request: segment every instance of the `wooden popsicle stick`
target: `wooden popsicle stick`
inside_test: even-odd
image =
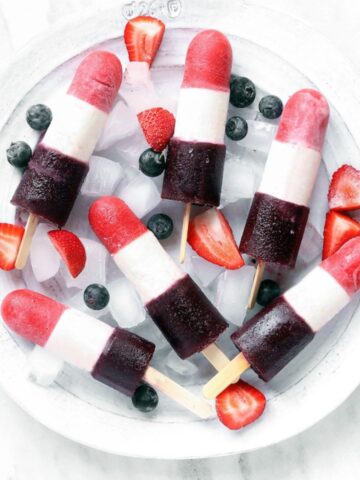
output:
[[[205,419],[209,418],[212,414],[212,407],[204,400],[196,396],[157,370],[150,366],[149,366],[146,371],[143,379],[155,388],[174,400],[176,402],[195,414],[199,417]]]
[[[213,343],[207,347],[201,352],[205,357],[214,367],[217,371],[219,371],[226,367],[230,361],[229,359],[215,343]]]
[[[27,221],[24,234],[21,242],[15,264],[15,268],[20,270],[24,268],[26,264],[29,254],[33,237],[35,233],[37,226],[39,222],[39,218],[32,214],[30,214]]]
[[[255,274],[250,294],[248,302],[248,309],[252,309],[254,307],[259,289],[263,276],[266,267],[266,263],[260,260],[257,265]]]
[[[247,361],[242,353],[240,353],[231,361],[206,384],[203,388],[203,394],[205,398],[209,399],[213,399],[218,395],[228,386],[236,381],[240,375],[250,367],[250,365]]]
[[[179,260],[180,263],[184,263],[186,252],[186,246],[188,234],[189,223],[190,219],[191,207],[191,203],[186,203],[185,205],[183,219],[181,237]]]

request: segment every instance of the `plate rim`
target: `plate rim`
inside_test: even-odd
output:
[[[164,456],[160,454],[156,455],[153,453],[149,456],[143,453],[131,452],[125,448],[109,449],[90,441],[86,438],[80,438],[75,435],[69,435],[66,429],[57,428],[49,422],[43,421],[42,417],[31,410],[22,397],[18,397],[0,374],[0,385],[17,404],[37,421],[60,435],[87,446],[110,453],[140,458],[167,459],[179,459],[204,458],[209,456],[203,453],[185,454],[168,454]],[[77,26],[79,35],[81,30],[79,27],[86,25],[86,29],[90,29],[95,20],[90,15],[86,18],[81,14],[63,22],[52,32],[37,37],[25,48],[19,51],[9,66],[0,73],[0,92],[6,90],[8,83],[6,78],[10,71],[17,71],[32,55],[35,50],[42,47],[45,42],[51,44],[69,32],[69,28]],[[96,20],[96,25],[100,22],[109,22],[106,36],[102,30],[92,36],[91,42],[84,36],[81,43],[72,42],[67,44],[67,49],[61,50],[61,58],[51,61],[49,68],[42,68],[38,82],[55,68],[72,57],[98,43],[114,38],[110,32],[120,31],[119,24],[113,20],[118,17],[120,7],[117,1],[115,6],[110,7],[99,14]],[[273,441],[260,443],[252,448],[239,448],[234,437],[234,451],[221,451],[217,454],[212,453],[210,457],[217,457],[247,452],[275,444],[292,437],[309,428],[322,419],[341,404],[353,392],[360,382],[360,377],[356,382],[352,382],[342,396],[337,397],[335,403],[322,411],[322,414],[289,434],[281,435]],[[11,114],[23,95],[18,94],[12,109],[12,101],[8,100],[0,115],[0,128],[2,129]],[[355,141],[359,145],[360,133],[353,124],[360,115],[352,110],[344,117],[349,118],[347,125]],[[291,18],[289,15],[273,11],[264,7],[252,5],[247,7],[243,11],[247,15],[257,12],[263,11],[265,15],[269,12],[279,18]],[[352,72],[352,77],[348,79],[350,83],[358,80],[349,63],[343,55],[334,50],[334,57],[340,61],[342,65],[346,65],[348,72]],[[299,19],[295,19],[296,25],[302,25],[307,31],[312,30],[315,37],[322,38],[329,44],[328,40]],[[180,19],[179,23],[170,24],[168,28],[185,28],[188,11],[185,11],[185,15]],[[210,2],[214,8],[229,2],[219,2],[213,0],[206,2],[208,9]],[[195,8],[201,9],[206,0],[200,0]],[[353,96],[359,105],[359,95]],[[229,33],[229,29],[224,26],[222,30]],[[193,21],[189,28],[196,26]],[[341,108],[341,96],[338,104]],[[123,1],[120,5],[127,3]],[[123,24],[127,20],[123,19]],[[24,87],[19,89],[24,91]]]

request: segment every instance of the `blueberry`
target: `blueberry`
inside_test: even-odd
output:
[[[282,113],[283,109],[283,105],[281,100],[278,96],[269,95],[262,98],[259,104],[259,110],[265,118],[271,119],[275,119],[279,117]]]
[[[139,159],[139,167],[142,172],[146,175],[150,177],[156,177],[160,175],[164,171],[165,165],[165,160],[164,156],[160,153],[156,152],[150,148],[142,153]]]
[[[233,106],[241,108],[246,107],[252,104],[255,99],[256,93],[256,89],[254,83],[249,79],[245,77],[241,77],[236,75],[232,75],[230,82],[230,102]]]
[[[42,131],[47,129],[50,124],[52,120],[52,113],[50,109],[45,105],[41,104],[37,104],[30,107],[27,111],[26,115],[26,119],[31,128],[38,131]]]
[[[247,135],[248,129],[248,125],[246,121],[246,120],[239,116],[234,116],[230,118],[229,118],[226,124],[226,135],[232,140],[237,141],[241,140]]]
[[[132,402],[135,407],[142,412],[147,413],[153,411],[157,407],[159,400],[157,392],[149,385],[143,384],[137,388],[132,397]]]
[[[29,145],[21,140],[16,142],[12,142],[9,148],[6,150],[8,162],[12,165],[19,168],[25,168],[27,165],[32,155],[32,151]]]
[[[258,304],[262,306],[266,306],[276,298],[280,295],[280,289],[279,285],[275,281],[268,279],[266,279],[261,282],[256,300]]]
[[[106,307],[110,299],[109,293],[105,286],[98,284],[92,284],[85,288],[83,298],[84,296],[84,301],[88,308],[95,310],[100,310]]]
[[[165,214],[160,213],[152,216],[149,220],[147,224],[147,228],[153,232],[156,237],[160,240],[164,240],[170,236],[173,230],[173,221],[169,216]]]

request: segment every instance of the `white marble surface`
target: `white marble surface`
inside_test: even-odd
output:
[[[37,423],[13,403],[4,393],[0,390],[0,480],[27,480],[33,478],[55,480],[78,480],[86,478],[90,480],[135,479],[161,479],[165,478],[197,480],[222,479],[264,480],[270,478],[280,480],[317,479],[337,480],[341,478],[348,480],[359,478],[360,462],[360,388],[342,406],[317,425],[297,437],[272,447],[238,456],[198,461],[156,461],[132,459],[109,455],[80,446],[57,435]],[[86,8],[86,12],[104,9],[114,0],[0,0],[0,38],[1,68],[5,68],[14,53],[29,42],[32,38]],[[359,26],[360,6],[358,0],[300,0],[296,1],[282,0],[243,0],[247,4],[255,3],[291,14],[312,25],[330,39],[334,46],[350,59],[356,71],[360,74]],[[229,0],[229,9],[233,0]]]

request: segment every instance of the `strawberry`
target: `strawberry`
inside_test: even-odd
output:
[[[157,152],[161,152],[165,149],[174,133],[175,119],[172,113],[162,108],[158,107],[159,108],[152,108],[139,113],[138,115],[138,119],[144,134],[146,140],[153,150]]]
[[[130,20],[129,20],[125,27],[124,34],[124,39],[128,53],[129,59],[131,61],[146,62],[151,65],[156,55],[162,40],[164,34],[165,26],[163,22],[155,18],[148,16],[139,16]]]
[[[329,205],[331,210],[344,211],[355,210],[360,208],[360,171],[349,165],[343,165],[333,174],[329,188],[328,197]]]
[[[352,238],[360,235],[360,224],[351,218],[335,211],[331,211],[327,213],[324,231],[324,241],[322,257],[324,259],[336,252],[342,245]]]
[[[8,271],[14,269],[17,256],[24,232],[24,228],[20,226],[4,223],[0,223],[0,269]]]
[[[236,244],[231,227],[222,213],[218,209],[214,208],[206,211],[198,215],[191,220],[189,224],[188,238],[188,242],[193,249],[202,257],[211,262],[229,269],[237,269],[244,265],[244,262]]]
[[[261,392],[254,387],[241,380],[240,380],[235,384],[229,385],[222,393],[217,396],[216,401],[216,410],[219,420],[228,428],[232,430],[236,430],[246,426],[258,419],[262,414],[265,408],[266,403],[266,399],[262,392]]]
[[[86,254],[85,249],[80,239],[76,235],[69,231],[65,230],[54,230],[47,233],[54,246],[59,253],[65,263],[66,264],[71,275],[75,278],[81,273],[85,266],[86,260]]]

